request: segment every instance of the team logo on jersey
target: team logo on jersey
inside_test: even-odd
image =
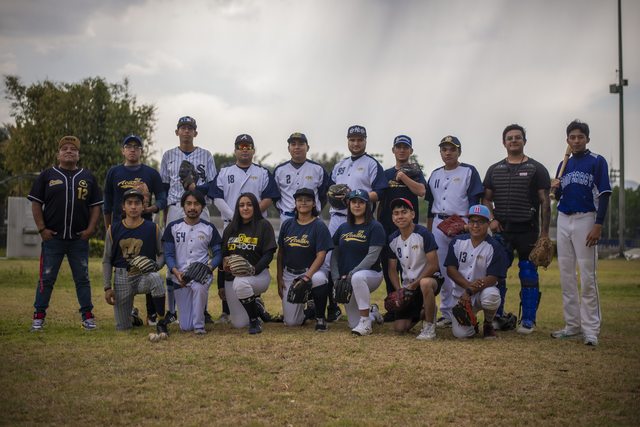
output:
[[[284,239],[285,244],[291,247],[297,247],[306,248],[310,247],[310,242],[307,234],[305,234],[299,237],[297,236],[289,236]]]
[[[132,180],[125,180],[118,182],[117,186],[120,188],[124,189],[133,188],[137,188],[142,182],[141,177],[140,179],[139,177]]]
[[[58,179],[54,179],[49,181],[49,186],[51,187],[57,185],[63,184],[63,181]]]
[[[303,179],[308,181],[312,181],[313,180],[313,176],[307,175],[306,177],[305,175]]]
[[[362,172],[366,169],[363,167],[357,167],[356,170],[358,172]]]
[[[452,180],[452,182],[456,183],[460,183],[461,182],[461,178],[459,177],[454,177]]]
[[[345,240],[346,241],[353,241],[362,243],[366,243],[367,237],[364,230],[358,230],[356,233],[352,232],[345,233],[341,235],[341,239]]]
[[[205,165],[202,164],[198,164],[196,168],[198,172],[198,174],[202,181],[204,182],[208,181],[206,179],[206,172]]]
[[[124,259],[131,259],[136,256],[139,255],[143,244],[142,240],[134,238],[126,238],[128,239],[123,239],[119,241],[119,245]]]
[[[389,188],[393,188],[406,187],[406,185],[402,183],[395,180],[389,180],[388,183]]]
[[[88,186],[87,182],[84,180],[80,180],[78,184],[79,187],[83,188],[87,188]]]
[[[259,240],[257,237],[246,236],[245,234],[241,234],[236,237],[232,237],[228,240],[227,247],[229,251],[238,250],[255,250]]]
[[[252,175],[247,178],[253,180],[258,180],[258,177],[254,175]]]

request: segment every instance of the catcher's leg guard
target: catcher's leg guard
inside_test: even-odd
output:
[[[506,299],[507,288],[506,283],[506,279],[499,279],[496,287],[499,290],[501,301],[495,316],[498,317],[503,317],[504,313],[504,307]]]
[[[529,328],[536,324],[536,314],[541,295],[539,288],[539,279],[536,267],[532,262],[528,260],[520,261],[518,265],[520,270],[519,275],[521,283],[521,291],[520,295],[521,299],[521,304],[522,316],[521,321],[523,325]]]

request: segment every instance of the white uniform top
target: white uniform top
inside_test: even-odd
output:
[[[329,181],[329,177],[327,173],[321,165],[311,160],[306,160],[301,166],[297,168],[289,161],[282,163],[275,168],[273,175],[281,197],[276,204],[276,206],[282,215],[286,213],[293,214],[295,207],[295,201],[293,196],[296,191],[301,188],[308,188],[314,191],[316,196],[316,206],[319,213],[323,209],[319,199],[319,194],[326,192]]]
[[[187,160],[194,165],[199,177],[195,185],[201,185],[213,180],[217,173],[213,157],[208,150],[198,147],[191,153],[184,153],[178,146],[165,152],[162,158],[160,171],[161,179],[164,184],[169,184],[169,189],[167,197],[167,205],[179,204],[184,191],[178,174],[182,160]]]
[[[347,157],[335,165],[331,175],[331,181],[336,184],[346,184],[351,190],[362,189],[368,192],[375,191],[378,193],[388,187],[388,183],[384,175],[384,170],[378,161],[366,153],[357,158]],[[346,217],[347,209],[340,210],[331,207],[330,211],[330,215],[339,214]]]
[[[272,178],[268,170],[262,166],[252,163],[250,167],[245,170],[236,165],[234,165],[222,168],[209,191],[208,196],[215,199],[219,198],[224,200],[228,206],[231,213],[233,213],[237,201],[242,193],[253,193],[259,201],[265,198],[278,199],[278,193]],[[223,220],[230,221],[232,218],[226,213],[221,211]],[[266,218],[266,210],[263,214]]]
[[[466,216],[470,206],[477,203],[484,191],[481,179],[475,167],[461,162],[454,170],[445,170],[444,166],[434,170],[429,178],[426,199],[432,202],[431,214],[452,215]]]
[[[398,229],[389,236],[390,259],[397,259],[402,268],[403,287],[416,280],[427,265],[427,260],[426,253],[439,249],[431,232],[424,226],[417,224],[412,234],[404,241]]]

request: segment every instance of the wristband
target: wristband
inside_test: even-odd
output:
[[[473,295],[473,291],[469,288],[466,288],[465,291],[469,296],[472,296]]]

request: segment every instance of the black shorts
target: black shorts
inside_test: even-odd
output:
[[[423,308],[423,298],[422,294],[418,288],[415,293],[412,302],[403,310],[395,312],[395,319],[398,320],[405,319],[409,319],[415,322],[420,321],[421,317],[421,312]]]

